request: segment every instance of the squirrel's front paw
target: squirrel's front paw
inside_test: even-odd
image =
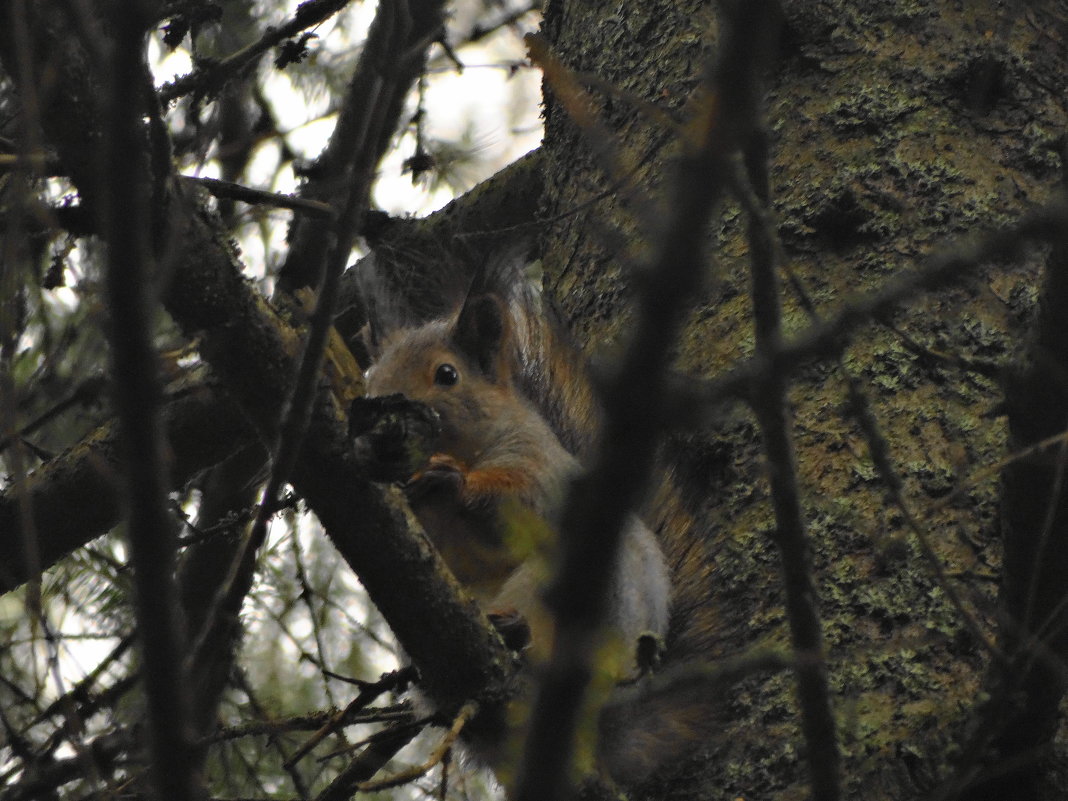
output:
[[[433,495],[460,497],[463,491],[465,483],[464,473],[461,465],[452,458],[444,454],[434,454],[430,459],[427,467],[415,474],[403,487],[410,502],[415,502]]]

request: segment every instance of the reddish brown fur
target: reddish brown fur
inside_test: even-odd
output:
[[[502,509],[516,503],[551,521],[568,478],[578,466],[561,442],[581,456],[596,442],[599,413],[581,355],[543,312],[537,296],[521,288],[489,300],[470,301],[456,318],[401,332],[386,343],[382,357],[368,376],[368,394],[401,393],[432,408],[440,415],[443,430],[439,451],[408,485],[413,509],[454,573],[493,612],[524,598],[527,608],[514,604],[529,621],[546,617],[530,605],[538,595],[533,574],[508,545],[502,525]],[[619,782],[636,783],[708,735],[710,705],[689,694],[659,697],[638,692],[625,705],[613,704],[602,720],[602,763]],[[666,662],[708,657],[715,640],[717,620],[707,601],[711,569],[706,550],[670,479],[666,479],[649,505],[649,517],[672,575],[672,610]],[[635,637],[632,609],[648,610],[666,602],[668,589],[658,589],[659,552],[652,558],[646,528],[636,523],[629,528],[617,582],[632,586],[629,594],[622,590],[615,604],[621,630]],[[443,363],[456,367],[460,380],[446,387],[434,378]],[[532,631],[534,641],[546,639],[546,632]]]
[[[513,502],[544,518],[563,489],[563,482],[575,464],[536,410],[521,398],[511,382],[511,332],[508,326],[482,342],[477,324],[470,322],[465,330],[463,317],[455,321],[442,321],[401,333],[386,344],[381,359],[368,375],[369,394],[403,393],[409,399],[425,403],[438,413],[443,428],[438,451],[424,469],[414,475],[409,487],[413,510],[455,574],[483,602],[489,604],[519,565],[518,557],[507,543],[501,508]],[[435,374],[443,364],[454,366],[459,380],[448,387],[435,382]],[[460,329],[467,335],[462,351],[456,339]],[[493,308],[483,307],[482,314],[493,314]]]

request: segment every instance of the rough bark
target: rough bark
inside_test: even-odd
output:
[[[1007,434],[990,363],[1011,360],[1033,304],[1040,258],[986,268],[969,282],[923,297],[856,336],[840,362],[813,363],[791,389],[803,506],[814,546],[815,573],[844,752],[845,794],[877,799],[917,797],[954,780],[953,753],[976,716],[975,698],[992,657],[951,606],[868,453],[870,433],[858,412],[846,413],[851,382],[860,389],[903,485],[903,497],[986,637],[994,631],[994,605],[1001,557],[995,524],[999,488],[989,468],[1005,454]],[[995,3],[822,1],[786,3],[786,33],[768,100],[772,198],[787,258],[819,315],[828,315],[857,293],[872,292],[948,237],[1011,221],[1052,194],[1060,164],[1052,147],[1065,128],[1066,10],[1056,2],[1020,10]],[[624,176],[603,175],[581,133],[549,95],[544,161],[543,251],[550,289],[561,301],[578,336],[593,351],[626,336],[629,250],[641,248],[634,197],[619,186],[624,177],[655,199],[675,147],[675,131],[633,97],[684,118],[691,90],[715,42],[713,8],[704,2],[549,3],[545,29],[564,64],[600,78],[604,119],[633,169]],[[755,423],[744,411],[731,409],[702,431],[675,436],[668,448],[716,559],[708,600],[719,612],[713,654],[788,641],[771,531],[773,523]],[[328,408],[317,422],[294,481],[400,632],[410,652],[441,665],[438,690],[446,694],[471,678],[464,661],[486,636],[461,615],[447,638],[434,637],[440,618],[404,619],[442,597],[418,580],[433,559],[417,540],[390,541],[399,516],[344,458],[340,424]],[[271,430],[290,376],[297,335],[244,281],[224,235],[173,187],[167,190],[184,233],[166,303],[188,332],[204,335],[204,353],[261,430]],[[791,678],[742,681],[731,694],[722,732],[701,754],[645,790],[648,798],[803,797],[806,785]],[[752,351],[744,216],[732,205],[710,232],[716,279],[696,304],[674,366],[690,377],[712,378]],[[99,115],[86,55],[42,25],[37,51],[64,55],[40,66],[57,72],[59,90],[42,109],[42,125],[91,205],[96,177],[88,150]],[[786,336],[804,329],[810,319],[795,294],[786,293]],[[1036,792],[1063,797],[1054,772]],[[3,57],[14,80],[28,80],[9,56]],[[57,539],[56,557],[81,541]],[[38,525],[71,532],[70,520]],[[112,520],[116,509],[84,503]],[[1063,746],[1051,758],[1063,766]]]
[[[1004,551],[999,642],[1008,659],[992,664],[988,683],[989,701],[984,707],[971,746],[982,754],[983,772],[969,785],[964,797],[971,801],[1009,797],[1023,799],[1040,798],[1056,790],[1048,775],[1060,755],[1051,747],[1061,721],[1060,703],[1068,686],[1064,665],[1068,642],[1065,613],[1066,589],[1065,572],[1068,556],[1068,487],[1065,482],[1068,453],[1062,444],[1042,447],[1043,441],[1060,436],[1066,428],[1068,403],[1068,273],[1065,269],[1068,248],[1063,240],[1050,248],[1033,334],[1024,358],[1006,377],[1006,408],[1009,420],[1010,448],[1013,452],[1034,451],[1006,468],[1003,474],[1001,527]]]
[[[855,337],[840,363],[813,363],[791,389],[799,467],[843,746],[847,796],[862,791],[868,798],[912,798],[954,778],[954,745],[964,740],[990,657],[949,603],[868,455],[863,428],[845,409],[849,379],[859,382],[904,485],[903,496],[988,640],[993,634],[999,551],[996,524],[998,489],[993,473],[970,479],[1002,458],[1007,444],[993,362],[1011,361],[1025,328],[1040,262],[1032,257],[1008,266],[990,267],[968,282],[921,298]],[[858,293],[872,292],[952,236],[1001,225],[1051,197],[1060,165],[1052,148],[1064,127],[1064,8],[1056,5],[1010,10],[997,3],[918,2],[905,6],[858,2],[792,3],[767,105],[773,209],[790,268],[807,290],[817,315],[828,315]],[[685,117],[687,98],[715,38],[709,5],[700,3],[549,3],[545,26],[564,64],[617,88],[600,91],[598,107],[637,189],[620,190],[619,175],[605,176],[584,136],[548,89],[544,256],[548,285],[565,308],[573,329],[592,351],[624,339],[629,328],[627,267],[644,245],[634,193],[657,200],[675,136],[642,102]],[[677,436],[669,448],[717,558],[710,602],[722,610],[717,648],[726,654],[758,642],[785,642],[786,631],[771,542],[771,512],[753,420],[737,408],[702,432]],[[786,674],[743,684],[730,711],[737,718],[690,768],[649,793],[649,798],[694,793],[710,798],[802,796],[805,783],[791,682]],[[675,365],[690,377],[714,377],[753,350],[743,213],[730,206],[710,232],[715,280],[695,305]],[[784,290],[786,338],[810,322],[794,291]],[[952,502],[935,504],[960,486]]]

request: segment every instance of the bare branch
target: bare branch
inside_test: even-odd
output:
[[[824,651],[822,628],[798,481],[796,452],[791,431],[792,422],[787,399],[788,380],[782,375],[769,372],[750,394],[750,403],[758,419],[763,438],[776,525],[772,536],[779,550],[787,614],[793,647],[797,657],[795,669],[813,798],[834,801],[840,797],[840,755]],[[779,269],[781,248],[758,216],[752,216],[749,227],[751,281],[750,286],[757,354],[773,349],[782,339],[782,316]],[[752,132],[744,147],[744,159],[757,198],[765,207],[770,205],[766,135],[762,130]]]
[[[351,455],[341,412],[328,397],[322,397],[308,437],[295,465],[292,481],[364,584],[423,676],[424,688],[442,709],[454,712],[467,701],[486,692],[501,699],[512,662],[498,637],[472,602],[465,600],[397,496],[371,486]],[[171,213],[174,272],[163,302],[184,330],[199,337],[201,354],[232,392],[256,426],[272,441],[277,430],[281,401],[293,377],[295,356],[299,349],[298,335],[245,281],[226,235],[211,216],[202,214],[180,185],[162,176]],[[66,164],[92,164],[91,143],[100,138],[97,90],[79,69],[78,44],[64,37],[64,30],[41,24],[32,33],[53,52],[64,52],[65,83],[50,98],[41,123]],[[88,203],[96,207],[100,193],[94,170],[76,169],[74,178]],[[0,57],[7,63],[6,39],[0,35]],[[52,69],[47,60],[35,68]],[[431,607],[439,614],[425,615]]]
[[[0,495],[0,593],[8,592],[38,574],[26,571],[17,519],[18,498],[24,492],[39,550],[39,570],[48,568],[63,557],[114,527],[119,521],[121,512],[117,478],[121,469],[118,425],[111,421],[91,433],[83,441],[36,470],[25,482],[16,483]],[[196,473],[224,459],[255,436],[252,429],[234,403],[202,384],[176,394],[162,407],[160,423],[171,446],[170,473],[174,488],[182,486]]]
[[[426,48],[440,35],[443,4],[442,0],[408,0],[380,6],[341,106],[337,123],[329,143],[309,172],[309,178],[300,191],[301,196],[330,204],[342,212],[339,226],[356,227],[364,211],[363,202],[352,203],[350,199],[359,196],[390,141],[402,111],[404,99],[424,64]],[[331,237],[345,228],[333,232],[321,220],[294,219],[289,233],[290,249],[279,275],[279,287],[292,292],[303,286],[316,287],[321,283],[329,252],[340,252],[342,258],[348,258],[349,249],[341,250],[342,242]]]
[[[358,785],[357,789],[362,792],[371,792],[390,788],[411,782],[424,775],[445,759],[447,754],[456,743],[465,725],[477,714],[478,704],[474,702],[467,702],[455,717],[449,730],[425,761],[421,764],[382,779],[363,782]]]
[[[285,766],[290,767],[314,748],[320,742],[353,714],[364,708],[382,693],[395,690],[415,679],[414,671],[409,668],[383,675],[378,682],[364,683],[358,695],[346,708],[335,713],[302,745],[290,756]]]
[[[1068,655],[1068,593],[1065,588],[1065,566],[1068,553],[1068,487],[1065,474],[1068,463],[1068,448],[1064,444],[1042,459],[1016,459],[1004,469],[1001,530],[1004,547],[1004,572],[1000,602],[1003,614],[999,631],[999,643],[1012,660],[994,664],[986,685],[992,694],[985,714],[997,721],[983,733],[989,738],[978,750],[983,768],[993,766],[1000,775],[976,777],[970,790],[974,797],[1033,796],[1045,780],[1037,759],[1051,748],[1060,722],[1059,708],[1068,686],[1063,666]],[[1037,317],[1025,357],[1006,377],[1005,401],[1012,450],[1028,448],[1063,430],[1068,422],[1068,270],[1068,229],[1064,226],[1053,236],[1046,260]],[[1012,767],[1002,772],[998,766],[1008,760]]]
[[[81,754],[71,757],[57,759],[50,763],[45,770],[38,774],[23,777],[22,781],[13,784],[0,791],[0,801],[37,801],[64,785],[77,779],[85,774],[85,759]],[[88,745],[85,756],[94,764],[102,767],[114,764],[131,745],[129,733],[125,731],[116,731],[97,738]]]
[[[316,801],[347,801],[352,797],[354,788],[374,775],[398,752],[414,738],[421,729],[411,726],[402,726],[395,729],[388,729],[382,733],[336,777],[326,789],[316,797]]]
[[[293,210],[317,217],[332,219],[336,217],[336,212],[329,204],[256,189],[231,182],[212,178],[183,176],[185,180],[193,182],[203,187],[215,197],[232,199],[255,205],[266,205]]]
[[[987,635],[973,613],[968,609],[951,581],[941,560],[932,546],[927,532],[917,519],[905,499],[901,477],[894,468],[891,458],[889,444],[879,430],[877,422],[857,379],[853,376],[847,375],[850,412],[864,435],[872,461],[878,471],[892,501],[901,513],[906,524],[916,538],[922,554],[950,602],[955,608],[974,638],[997,660],[1005,662],[1007,657]]]
[[[170,486],[164,463],[159,407],[161,394],[156,353],[151,341],[156,305],[151,295],[153,255],[151,246],[153,190],[142,121],[145,112],[139,99],[145,94],[144,36],[151,19],[148,3],[132,3],[113,19],[115,37],[111,50],[107,125],[101,161],[108,171],[104,226],[108,247],[107,290],[111,315],[111,337],[115,398],[120,421],[129,514],[128,528],[135,584],[138,631],[142,647],[142,680],[146,696],[152,783],[161,798],[192,801],[204,792],[195,770],[189,715],[189,687],[183,667],[184,626],[180,620],[175,569],[176,530],[166,501]]]
[[[345,143],[354,149],[346,172],[350,177],[340,185],[348,192],[339,196],[342,211],[327,236],[328,248],[321,251],[325,269],[295,382],[282,408],[282,425],[271,449],[273,460],[271,475],[264,490],[261,507],[246,539],[236,556],[225,584],[221,587],[205,625],[196,638],[191,658],[194,665],[209,657],[219,639],[232,627],[242,601],[251,586],[255,570],[256,555],[266,537],[268,521],[277,509],[279,492],[289,479],[306,431],[319,386],[318,380],[334,314],[340,279],[356,236],[356,225],[367,205],[376,165],[381,153],[371,145],[388,136],[396,126],[398,107],[389,102],[392,74],[403,74],[406,58],[411,58],[410,21],[403,18],[405,10],[401,5],[385,4],[380,7],[365,47],[368,69],[373,69],[373,87],[365,99],[373,104],[364,108],[358,124],[346,133],[353,138]]]
[[[521,801],[548,801],[564,797],[577,716],[589,677],[591,649],[601,623],[623,523],[651,473],[658,438],[664,426],[668,353],[682,323],[682,312],[701,283],[705,267],[705,225],[726,184],[731,157],[755,125],[758,104],[757,75],[769,53],[774,26],[771,4],[753,3],[752,18],[737,8],[738,21],[726,43],[720,72],[708,75],[685,141],[667,207],[671,212],[653,244],[647,280],[640,295],[633,339],[604,388],[604,427],[600,448],[585,474],[573,485],[562,515],[562,563],[547,596],[557,625],[551,654],[536,696],[516,796]]]

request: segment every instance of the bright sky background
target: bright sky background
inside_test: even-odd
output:
[[[430,139],[456,140],[466,136],[478,153],[477,168],[463,172],[466,190],[540,144],[542,133],[540,114],[540,73],[525,65],[515,71],[509,66],[526,61],[521,33],[534,29],[541,18],[535,13],[523,18],[520,32],[507,27],[458,53],[466,68],[460,73],[438,45],[432,46],[424,128]],[[290,147],[310,159],[321,151],[334,126],[335,116],[316,119],[325,109],[325,102],[310,100],[282,71],[267,81],[266,94],[280,120],[292,123],[286,138]],[[454,196],[447,186],[429,192],[423,185],[413,185],[411,175],[402,173],[403,160],[414,152],[414,138],[409,132],[384,160],[372,200],[390,214],[422,216],[446,204]],[[309,41],[312,59],[318,49],[333,49],[361,42],[376,6],[363,2],[317,28],[318,39]],[[273,186],[268,186],[279,159],[275,147],[262,147],[253,162],[249,184],[279,192],[295,192],[300,182],[289,169],[282,170]],[[183,47],[166,54],[154,39],[149,54],[159,84],[190,72],[192,65],[188,51]],[[449,22],[449,41],[454,41],[475,23],[462,1]],[[217,178],[216,165],[209,163],[200,174]],[[290,13],[299,3],[291,1]]]

